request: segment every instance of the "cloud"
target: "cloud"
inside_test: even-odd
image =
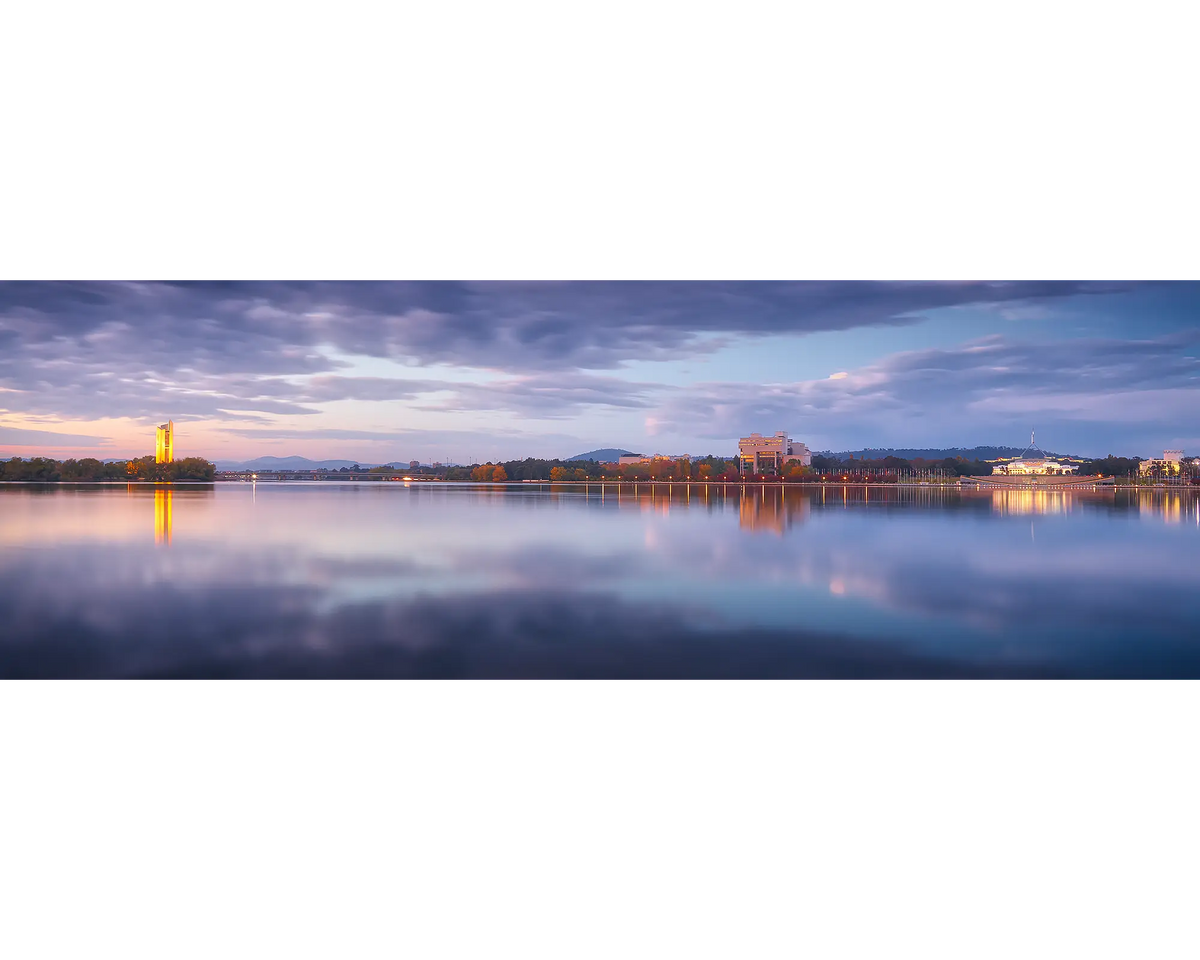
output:
[[[315,427],[310,429],[293,429],[273,427],[244,427],[233,425],[226,428],[224,432],[233,436],[265,440],[302,439],[392,441],[396,441],[410,434],[410,431],[360,430],[356,429]]]
[[[1164,341],[1072,340],[1035,346],[997,337],[957,347],[899,353],[870,367],[837,369],[824,381],[775,384],[715,382],[685,387],[627,380],[620,368],[635,361],[667,361],[707,354],[737,340],[918,322],[929,310],[959,306],[988,307],[1005,329],[1021,329],[1003,319],[1041,316],[1061,299],[1129,290],[1131,283],[1040,282],[380,283],[0,283],[0,392],[24,417],[208,420],[243,423],[243,437],[284,417],[312,417],[315,433],[289,422],[277,436],[386,440],[378,422],[337,424],[313,416],[342,401],[391,404],[420,416],[498,414],[519,421],[560,421],[598,410],[638,412],[626,422],[683,444],[732,439],[768,424],[825,445],[994,442],[1026,434],[1031,422],[1098,449],[1133,440],[1154,446],[1177,444],[1197,387],[1182,344]],[[374,375],[387,366],[366,357],[410,366],[413,377]],[[438,369],[459,368],[442,380]]]
[[[81,447],[95,447],[107,445],[111,442],[110,438],[87,435],[61,433],[49,431],[24,429],[0,424],[0,444],[54,448]]]
[[[420,400],[416,405],[420,409],[445,412],[509,412],[527,419],[563,419],[591,406],[639,408],[648,406],[665,388],[655,384],[643,383],[575,371],[556,376],[543,374],[493,379],[483,383],[471,383],[445,380],[415,380],[392,378],[336,376],[319,376],[293,388],[296,397],[306,402],[324,402],[344,400]]]
[[[655,415],[675,433],[702,423],[705,437],[727,439],[767,426],[787,426],[799,439],[806,435],[854,434],[863,442],[915,441],[924,421],[936,420],[937,437],[975,438],[978,443],[1013,437],[1032,423],[1051,424],[1070,436],[1084,438],[1092,434],[1080,425],[1127,426],[1129,436],[1145,435],[1153,425],[1175,423],[1200,406],[1200,362],[1194,354],[1200,331],[1145,340],[1086,339],[1033,343],[992,336],[953,347],[902,352],[837,378],[785,383],[701,383],[673,395]]]
[[[30,391],[37,412],[156,418],[166,409],[197,418],[231,410],[262,414],[307,413],[291,384],[297,377],[337,373],[344,355],[382,357],[415,364],[444,364],[501,371],[512,376],[611,369],[633,360],[669,360],[711,352],[733,336],[765,336],[914,323],[925,310],[965,304],[1028,304],[1055,298],[1125,289],[1125,284],[1077,282],[881,283],[828,282],[346,283],[301,282],[95,283],[0,282],[0,387]],[[391,384],[361,389],[396,390]]]

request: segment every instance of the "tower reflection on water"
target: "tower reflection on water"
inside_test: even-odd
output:
[[[168,489],[155,488],[153,492],[154,508],[154,525],[155,543],[166,546],[171,545],[172,535],[172,491]],[[148,496],[149,492],[144,485],[129,483],[126,487],[127,497],[138,498]]]
[[[170,546],[172,538],[172,491],[168,490],[156,489],[154,496],[155,543],[161,545]]]

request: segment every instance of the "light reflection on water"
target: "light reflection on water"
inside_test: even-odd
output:
[[[155,543],[169,546],[172,538],[172,489],[156,489],[154,494],[155,502]]]
[[[263,483],[204,486],[0,486],[0,676],[1200,676],[1200,497],[1189,491],[970,490],[928,487],[637,486]]]

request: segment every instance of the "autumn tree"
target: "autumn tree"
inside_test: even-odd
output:
[[[502,482],[507,481],[508,477],[504,467],[501,465],[497,465],[492,472],[491,479],[495,482]]]

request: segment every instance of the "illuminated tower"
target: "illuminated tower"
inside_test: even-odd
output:
[[[174,429],[173,420],[157,427],[155,462],[159,464],[173,462],[173,447]]]

